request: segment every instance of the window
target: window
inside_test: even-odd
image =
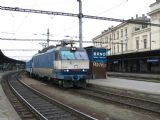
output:
[[[105,38],[103,36],[102,41],[102,45],[104,43],[105,45]]]
[[[118,50],[117,50],[119,54],[119,46],[118,44],[117,47]]]
[[[115,33],[113,33],[113,40],[115,40]]]
[[[55,53],[55,60],[59,60],[59,55],[57,51]]]
[[[138,51],[139,47],[139,37],[136,37],[136,48]]]
[[[105,40],[107,44],[108,42],[108,37],[109,36],[105,37]]]
[[[117,31],[117,39],[119,39],[119,31]]]
[[[147,25],[146,24],[142,24],[142,29],[147,28]]]
[[[139,40],[136,40],[136,48],[138,51],[139,47]]]
[[[61,59],[64,60],[71,60],[75,59],[82,60],[87,60],[88,58],[87,54],[85,53],[87,52],[81,51],[72,52],[70,51],[61,51]]]
[[[127,51],[127,42],[125,46],[125,51]]]
[[[121,29],[121,37],[123,37],[123,29]]]
[[[80,59],[87,60],[88,58],[87,54],[85,53],[87,52],[81,51],[76,51],[75,53],[75,57],[76,59]]]
[[[135,31],[141,30],[140,29],[140,27],[135,27]]]
[[[127,36],[127,28],[125,28],[125,36]]]
[[[102,45],[101,44],[101,40],[99,38],[98,42],[98,46]]]
[[[147,35],[145,35],[143,37],[144,47],[146,50],[147,46]]]
[[[98,45],[98,40],[94,41],[94,43],[97,47]]]
[[[62,51],[61,54],[61,58],[64,60],[68,60],[75,59],[74,52],[66,51]]]
[[[101,44],[103,44],[103,36],[100,41]]]
[[[144,47],[146,50],[147,46],[147,39],[144,39]]]
[[[110,34],[110,42],[112,39],[112,34]]]

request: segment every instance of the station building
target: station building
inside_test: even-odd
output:
[[[104,30],[101,34],[97,36],[92,39],[94,46],[98,47],[102,47],[108,49],[107,64],[107,71],[118,72],[128,72],[149,73],[160,73],[160,26],[156,26],[144,24],[136,24],[124,22],[114,27],[110,27],[106,30]],[[150,12],[147,14],[151,17],[150,18],[144,15],[140,16],[136,15],[136,17],[135,18],[131,18],[131,20],[137,20],[143,22],[150,22],[156,24],[160,24],[160,0],[156,0],[156,2],[150,5]]]

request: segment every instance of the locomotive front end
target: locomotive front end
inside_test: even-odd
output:
[[[86,87],[86,80],[87,74],[89,70],[89,61],[88,56],[85,50],[86,49],[81,48],[72,47],[65,49],[62,49],[60,52],[60,58],[61,60],[59,64],[59,67],[61,67],[61,72],[60,74],[62,82],[60,83],[62,83],[64,87],[72,86],[81,87]]]

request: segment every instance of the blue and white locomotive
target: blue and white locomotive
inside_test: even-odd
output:
[[[68,47],[63,44],[61,46],[57,46],[53,48],[48,50],[45,52],[39,53],[33,56],[32,60],[30,62],[32,61],[32,70],[31,68],[27,68],[25,69],[31,70],[31,74],[35,76],[43,78],[47,78],[49,80],[55,81],[60,85],[64,87],[74,87],[72,86],[81,87],[86,87],[86,79],[89,69],[89,61],[88,56],[85,49],[83,48],[72,47],[74,46],[72,44],[71,47]],[[29,64],[28,66],[31,64],[27,63]]]

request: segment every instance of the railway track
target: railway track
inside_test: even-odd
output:
[[[113,93],[102,90],[100,90],[93,88],[89,87],[84,90],[78,90],[75,92],[83,95],[86,95],[90,97],[95,98],[102,101],[107,102],[109,101],[112,102],[128,106],[129,107],[135,108],[139,110],[144,110],[148,112],[154,113],[158,115],[160,115],[160,103],[153,101],[148,100],[146,99],[142,99],[134,97],[124,95],[120,94],[116,94],[114,91]]]
[[[110,101],[115,103],[119,103],[118,104],[127,106],[131,108],[135,108],[139,110],[143,110],[147,112],[156,113],[154,114],[160,115],[160,102],[158,101],[149,100],[141,98],[138,98],[138,97],[120,93],[116,93],[114,90],[114,92],[108,91],[109,92],[100,89],[89,87],[85,88],[87,89],[76,89],[72,90],[72,88],[70,91],[76,94],[79,93],[79,94],[86,95],[90,97],[95,98],[98,100],[100,100],[106,102]],[[58,88],[59,90],[59,87]]]
[[[19,115],[22,120],[37,120],[37,117],[23,104],[16,96],[10,88],[8,84],[7,80],[11,78],[8,76],[9,75],[11,74],[8,74],[7,76],[5,75],[1,82],[2,87],[7,97],[12,105]]]
[[[30,87],[23,84],[18,80],[17,75],[18,74],[12,74],[10,78],[8,79],[8,83],[11,89],[11,91],[15,91],[14,92],[20,101],[21,101],[28,107],[32,114],[33,113],[36,117],[37,119],[48,120],[97,120],[97,119],[90,116],[84,113],[74,109],[48,97],[35,90],[30,88]],[[33,119],[35,119],[34,116]]]

